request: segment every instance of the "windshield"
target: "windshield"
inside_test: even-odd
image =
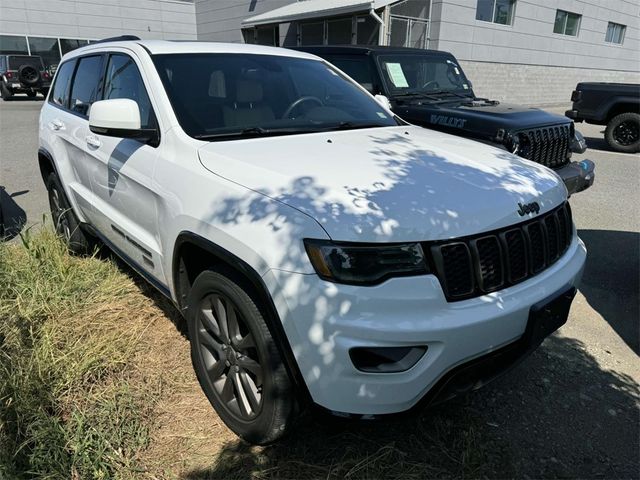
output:
[[[387,126],[399,124],[377,102],[327,64],[320,61],[279,56],[248,54],[170,54],[153,56],[154,61],[180,124],[188,135],[201,139],[303,133],[327,130]]]
[[[21,66],[26,65],[32,66],[38,70],[42,70],[43,68],[41,57],[35,56],[9,56],[9,70],[18,70]]]
[[[378,57],[378,60],[384,81],[392,95],[413,94],[428,94],[451,93],[471,95],[471,87],[459,65],[451,58],[439,55],[398,54],[394,55],[385,55]]]

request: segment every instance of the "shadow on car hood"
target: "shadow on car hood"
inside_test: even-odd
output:
[[[488,231],[523,221],[532,215],[519,216],[519,204],[538,202],[542,214],[566,200],[566,189],[557,175],[547,168],[490,146],[434,131],[411,126],[328,132],[208,143],[198,151],[204,168],[218,175],[301,211],[315,219],[335,241],[397,241],[446,239]]]

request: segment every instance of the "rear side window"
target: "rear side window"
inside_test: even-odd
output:
[[[64,63],[59,67],[57,73],[50,97],[50,102],[65,108],[67,108],[68,104],[69,83],[72,76],[75,64],[75,61],[71,60]]]
[[[70,102],[70,111],[84,116],[88,116],[90,106],[96,98],[102,76],[102,56],[91,56],[84,57],[79,60],[72,86]]]
[[[136,101],[140,110],[141,128],[146,129],[150,129],[155,128],[155,119],[148,95],[138,68],[133,59],[126,55],[116,54],[111,54],[107,69],[104,92],[104,99],[120,99],[124,98]]]

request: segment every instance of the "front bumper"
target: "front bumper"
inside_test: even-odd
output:
[[[263,278],[270,290],[302,377],[314,402],[331,411],[359,415],[376,415],[402,412],[413,407],[433,389],[439,391],[443,379],[458,367],[514,344],[524,336],[531,306],[568,287],[577,287],[581,277],[586,255],[584,244],[574,235],[574,240],[562,259],[538,275],[522,283],[494,293],[463,301],[448,304],[436,277],[431,275],[393,279],[374,287],[360,287],[334,284],[320,280],[316,274],[307,275],[271,270]],[[427,351],[419,361],[406,371],[390,373],[368,373],[355,368],[349,354],[350,349],[357,347],[406,347],[427,345]]]
[[[24,85],[18,82],[11,82],[7,84],[13,93],[23,93],[31,91],[40,91],[45,89],[49,89],[51,84],[50,82],[42,82],[36,85],[30,86]]]
[[[561,168],[555,171],[562,179],[567,189],[569,195],[571,195],[586,190],[594,183],[595,175],[595,164],[590,160],[585,159],[578,162],[572,162]]]

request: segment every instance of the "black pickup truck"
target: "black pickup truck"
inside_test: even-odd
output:
[[[564,181],[570,194],[587,189],[594,182],[594,164],[589,160],[570,162],[572,152],[584,153],[587,143],[568,118],[537,109],[476,97],[471,84],[454,56],[447,52],[418,49],[371,46],[318,46],[295,48],[321,57],[333,64],[359,83],[400,117],[411,123],[488,143],[553,169]]]
[[[617,151],[628,153],[634,153],[640,151],[640,84],[635,84],[585,82],[578,84],[572,94],[571,99],[573,103],[572,109],[565,112],[566,116],[577,122],[583,122],[599,125],[606,125],[605,134],[605,139],[611,148]]]

